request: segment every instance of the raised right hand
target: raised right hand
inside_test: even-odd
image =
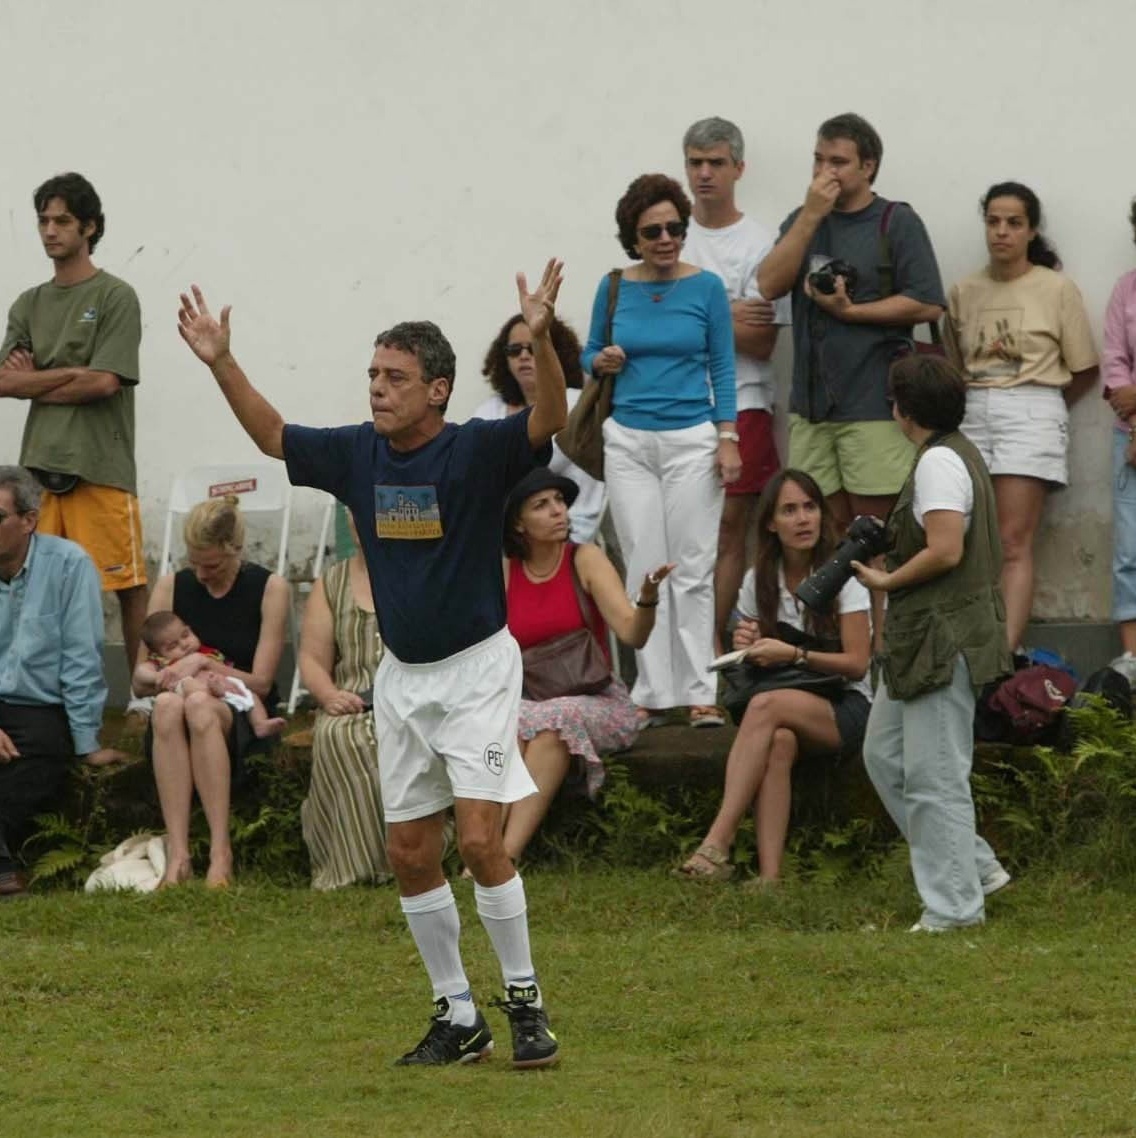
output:
[[[178,315],[180,335],[197,357],[210,367],[230,351],[230,327],[229,318],[231,307],[227,305],[222,308],[219,323],[210,313],[201,290],[194,284],[191,288],[193,300],[183,292],[180,296],[181,304]]]
[[[805,212],[818,219],[824,218],[833,210],[841,189],[839,180],[830,172],[822,171],[813,178],[807,192],[803,208]]]
[[[592,370],[595,375],[617,375],[622,369],[626,360],[626,355],[622,348],[617,345],[610,345],[603,348],[593,359]]]

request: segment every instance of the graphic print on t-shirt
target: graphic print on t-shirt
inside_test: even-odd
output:
[[[435,486],[406,486],[375,485],[375,504],[376,534],[381,539],[420,540],[441,538],[443,533],[436,490]]]
[[[1022,329],[1024,313],[1024,308],[991,308],[980,311],[974,346],[966,367],[974,381],[1018,377],[1022,366]]]

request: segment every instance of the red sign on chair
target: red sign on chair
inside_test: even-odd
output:
[[[257,478],[251,478],[227,482],[210,485],[208,489],[209,498],[213,498],[244,493],[255,492],[257,488]]]

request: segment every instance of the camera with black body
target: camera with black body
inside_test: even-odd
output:
[[[809,286],[815,291],[827,295],[834,295],[837,289],[836,277],[844,277],[845,293],[851,298],[858,284],[858,271],[854,265],[839,259],[835,259],[828,262],[808,275]]]
[[[796,590],[796,597],[812,610],[820,612],[827,611],[853,573],[851,566],[853,561],[865,563],[888,548],[885,526],[877,517],[862,515],[853,520],[843,540],[828,560],[801,583]]]

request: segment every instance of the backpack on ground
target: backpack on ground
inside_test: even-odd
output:
[[[1133,712],[1133,695],[1129,680],[1112,666],[1106,666],[1091,674],[1079,688],[1068,704],[1069,709],[1087,706],[1088,701],[1085,697],[1091,695],[1099,696],[1126,721],[1131,721]],[[1065,750],[1071,749],[1076,740],[1076,733],[1069,719],[1065,718],[1061,726],[1059,744]]]
[[[975,726],[976,736],[982,741],[1011,743],[1017,745],[1032,745],[1049,742],[1056,736],[1065,707],[1077,691],[1077,683],[1068,671],[1045,664],[1035,664],[1021,669],[1005,679],[987,687],[977,705]]]

